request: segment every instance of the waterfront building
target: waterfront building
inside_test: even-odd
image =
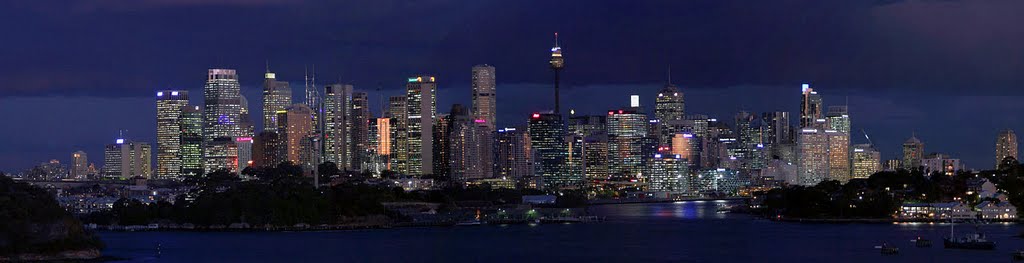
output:
[[[436,116],[436,91],[437,87],[435,77],[423,75],[419,75],[408,78],[406,97],[406,116],[408,120],[406,124],[408,160],[407,167],[409,175],[424,175],[433,172],[433,158],[433,127]]]
[[[137,176],[141,176],[145,178],[151,178],[152,174],[151,159],[152,150],[150,144],[143,142],[135,142],[120,138],[115,140],[115,143],[106,145],[105,149],[104,164],[104,176],[108,178],[123,179],[128,179]]]
[[[744,179],[737,171],[728,169],[719,168],[717,169],[710,169],[702,171],[697,176],[694,184],[697,191],[701,193],[717,193],[730,195],[735,194],[741,187],[749,185],[749,179]]]
[[[324,109],[323,115],[324,133],[324,157],[326,161],[335,163],[340,170],[347,170],[351,169],[352,135],[353,123],[351,119],[353,86],[348,84],[332,84],[324,86],[324,97],[323,101]]]
[[[203,112],[199,106],[183,106],[181,109],[181,116],[179,119],[179,126],[181,130],[179,148],[179,156],[181,159],[179,174],[183,177],[198,176],[204,175],[203,158]]]
[[[83,151],[77,151],[72,154],[72,159],[70,172],[69,177],[70,179],[79,180],[84,180],[88,179],[89,174],[89,170],[88,155]]]
[[[852,161],[852,179],[866,179],[877,172],[881,171],[881,164],[880,153],[869,144],[858,144],[853,146]]]
[[[166,90],[157,92],[156,105],[156,117],[157,157],[157,164],[155,176],[160,179],[178,179],[180,174],[181,164],[180,148],[182,131],[180,124],[180,119],[182,115],[182,109],[188,105],[189,101],[187,91]]]
[[[292,91],[288,82],[276,80],[276,74],[268,70],[265,74],[263,86],[263,131],[276,132],[277,116],[277,112],[285,110],[292,105]]]
[[[923,158],[924,152],[924,144],[915,136],[917,135],[912,135],[903,145],[903,161],[902,159],[903,168],[909,170],[919,169],[922,165],[921,162]]]
[[[584,160],[584,178],[589,181],[604,180],[610,180],[608,159],[609,153],[608,134],[598,134],[584,138],[583,160]]]
[[[997,170],[999,166],[1006,157],[1011,157],[1017,159],[1018,148],[1017,139],[1015,134],[1013,130],[1009,129],[1002,131],[997,135],[995,151],[995,163]]]
[[[689,180],[688,161],[679,155],[671,154],[655,154],[651,159],[648,166],[645,167],[645,176],[648,180],[648,186],[647,190],[651,192],[663,192],[682,193],[689,192]]]
[[[483,124],[490,126],[493,131],[496,124],[496,88],[495,67],[485,64],[483,65],[477,65],[472,68],[472,104],[471,115],[474,120],[484,120]]]

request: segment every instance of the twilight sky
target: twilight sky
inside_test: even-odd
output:
[[[651,1],[502,1],[480,0],[363,1],[275,0],[37,0],[0,2],[0,24],[6,25],[0,49],[0,122],[9,125],[0,132],[0,171],[15,172],[54,158],[68,163],[72,151],[85,150],[99,167],[102,163],[102,145],[112,142],[120,128],[128,131],[128,139],[155,141],[155,90],[189,89],[194,104],[199,104],[207,67],[237,68],[253,114],[260,114],[260,86],[266,60],[279,77],[300,88],[305,67],[315,65],[319,83],[344,81],[371,92],[371,98],[400,94],[406,76],[418,73],[434,74],[439,79],[439,112],[447,112],[452,103],[469,104],[470,66],[487,63],[497,67],[499,125],[523,125],[529,112],[550,108],[550,72],[546,65],[552,32],[559,31],[567,65],[563,79],[563,106],[594,114],[628,104],[628,94],[641,94],[644,104],[653,104],[653,95],[666,79],[666,67],[672,66],[672,81],[681,86],[687,101],[687,113],[701,113],[728,120],[738,111],[796,111],[799,105],[799,83],[808,82],[824,96],[826,106],[849,102],[855,143],[863,142],[862,129],[868,133],[885,158],[896,158],[902,142],[914,131],[926,144],[926,152],[942,152],[963,159],[970,168],[990,168],[994,163],[994,141],[999,129],[1024,130],[1021,118],[1024,75],[1024,2],[1008,0],[825,1],[815,0],[744,1],[719,0]]]

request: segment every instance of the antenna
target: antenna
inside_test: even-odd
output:
[[[266,69],[266,73],[270,73],[269,59],[267,59],[266,61],[265,59]]]
[[[670,85],[672,84],[671,75],[672,77],[671,70],[671,65],[668,65],[667,68],[667,76],[668,84]]]
[[[555,44],[556,48],[557,47],[559,46],[558,37],[558,32],[554,32]]]

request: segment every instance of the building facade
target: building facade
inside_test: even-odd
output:
[[[406,124],[408,156],[408,175],[424,175],[433,172],[433,152],[432,145],[433,127],[436,116],[436,91],[437,87],[435,77],[422,75],[408,78],[406,97],[406,116],[409,120]]]
[[[1017,139],[1015,134],[1013,130],[1007,129],[999,133],[996,140],[995,161],[996,168],[1000,168],[999,167],[1005,157],[1011,157],[1017,159],[1018,148]]]
[[[160,179],[180,179],[181,159],[180,153],[181,149],[182,130],[181,125],[182,110],[189,105],[188,91],[166,90],[157,92],[156,106],[157,108],[156,124],[157,148],[157,164],[155,176]]]

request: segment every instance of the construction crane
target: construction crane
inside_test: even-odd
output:
[[[870,146],[871,144],[873,148],[873,143],[866,132],[862,129],[861,130],[867,140]]]

